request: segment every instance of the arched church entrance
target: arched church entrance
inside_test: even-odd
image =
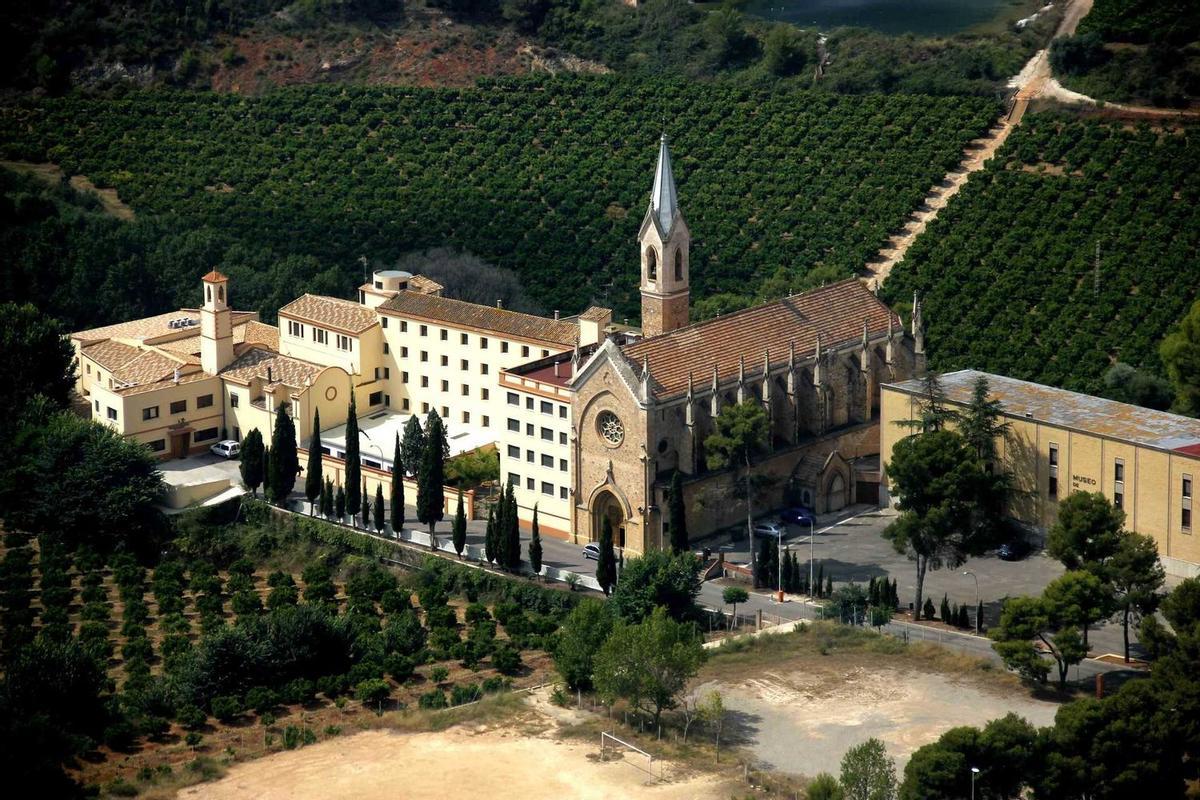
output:
[[[846,486],[844,478],[840,473],[835,473],[830,480],[827,488],[826,499],[826,512],[834,512],[842,510],[846,504]]]
[[[592,519],[593,523],[592,540],[596,541],[600,540],[605,518],[610,522],[612,532],[614,547],[621,548],[625,547],[625,517],[620,500],[611,492],[605,489],[596,496],[592,510]]]

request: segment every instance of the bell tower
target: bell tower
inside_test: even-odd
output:
[[[666,133],[661,136],[658,159],[649,206],[639,232],[640,264],[641,321],[644,335],[649,338],[687,325],[689,321],[690,289],[690,234],[679,208]]]
[[[214,270],[202,277],[204,300],[201,310],[201,365],[204,372],[211,374],[217,374],[233,360],[233,339],[231,313],[228,303],[228,278],[220,272]]]

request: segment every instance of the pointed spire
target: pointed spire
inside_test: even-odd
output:
[[[765,408],[770,412],[771,402],[770,358],[769,349],[764,349],[764,355],[762,385],[762,401]]]
[[[694,390],[693,374],[689,370],[688,377],[687,393],[685,407],[685,425],[691,427],[695,425]]]
[[[861,348],[860,353],[860,370],[863,372],[870,372],[871,360],[869,340],[869,328],[867,318],[864,318],[863,324]]]
[[[789,350],[788,363],[789,371],[793,371],[795,367],[795,342],[793,340],[789,342]]]
[[[650,201],[650,208],[655,215],[664,234],[669,231],[678,209],[677,194],[666,133],[661,135],[658,159]]]
[[[694,394],[694,387],[693,374],[691,370],[688,374],[687,393],[687,398],[690,402],[693,398]]]
[[[764,352],[763,372],[764,380],[769,374],[770,366],[770,362],[769,347]]]
[[[888,318],[888,323],[886,349],[885,358],[886,364],[890,366],[894,364],[894,336],[893,315],[889,311]]]
[[[711,386],[710,407],[710,415],[714,418],[719,415],[720,407],[718,368],[714,361]]]
[[[924,329],[921,306],[916,292],[914,292],[914,298],[912,320],[912,335],[914,339],[914,350],[916,354],[924,354]]]
[[[815,353],[814,358],[813,382],[814,386],[818,386],[822,385],[822,359],[820,334],[818,333],[816,337]]]

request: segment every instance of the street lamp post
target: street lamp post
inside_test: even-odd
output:
[[[815,522],[811,517],[808,521],[810,529],[810,572],[808,585],[810,597],[814,596],[813,582],[814,580],[814,568],[813,547],[815,535]]]
[[[968,570],[963,572],[963,575],[968,575],[972,576],[975,582],[976,594],[976,620],[975,618],[976,636],[980,635],[980,626],[981,622],[980,617],[980,597],[978,579],[977,575],[972,571]]]
[[[975,800],[975,783],[977,775],[980,773],[980,769],[976,767],[970,767],[971,777],[971,800]]]

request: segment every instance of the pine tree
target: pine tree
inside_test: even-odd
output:
[[[670,540],[672,552],[676,555],[688,551],[689,547],[686,513],[684,502],[681,473],[677,469],[674,473],[670,487],[669,509]]]
[[[430,548],[436,550],[435,524],[444,518],[444,474],[446,441],[442,422],[435,409],[431,410],[427,416],[424,451],[418,476],[418,500],[417,504],[419,521],[429,526]]]
[[[466,544],[467,522],[465,515],[462,490],[460,488],[458,492],[456,511],[453,523],[452,532],[452,539],[453,545],[457,554],[461,559]]]
[[[489,507],[485,536],[485,558],[490,563],[495,563],[496,559],[496,553],[495,518],[496,506]]]
[[[358,425],[355,396],[352,390],[349,404],[347,421],[345,431],[345,475],[346,509],[351,517],[351,525],[356,524],[354,519],[366,499],[361,493],[360,484],[362,480],[361,469],[360,444],[359,440],[360,434]]]
[[[609,594],[617,579],[616,568],[616,560],[613,545],[613,533],[610,519],[606,515],[603,519],[601,535],[599,542],[599,555],[596,570],[596,579],[605,595]]]
[[[521,562],[520,527],[516,497],[514,492],[509,492],[507,496],[508,508],[506,515],[507,530],[505,551],[506,559],[506,567],[510,570],[517,571]]]
[[[531,528],[531,538],[528,547],[528,555],[531,568],[535,575],[540,574],[542,566],[542,545],[540,536],[537,504],[535,504]]]
[[[264,481],[264,442],[260,431],[256,428],[248,432],[243,440],[239,466],[243,485],[252,491],[252,496],[257,497],[257,491]]]
[[[404,493],[404,471],[401,459],[401,446],[399,434],[397,433],[395,439],[392,474],[391,475],[391,523],[393,534],[398,539],[405,520]]]
[[[338,485],[335,500],[335,509],[337,520],[343,523],[346,511],[346,497],[344,489],[341,485]]]
[[[321,451],[320,426],[319,410],[314,410],[313,424],[308,451],[308,461],[305,479],[305,493],[310,505],[310,515],[314,512],[314,504],[320,497],[324,486],[322,473],[323,467],[323,459]]]
[[[299,467],[296,443],[296,433],[294,423],[287,411],[288,405],[281,402],[277,407],[276,417],[271,446],[272,453],[269,476],[274,500],[279,506],[286,506],[288,498],[294,488]]]
[[[384,501],[382,483],[378,483],[376,489],[373,512],[374,524],[375,529],[380,533],[384,529],[385,523]]]

